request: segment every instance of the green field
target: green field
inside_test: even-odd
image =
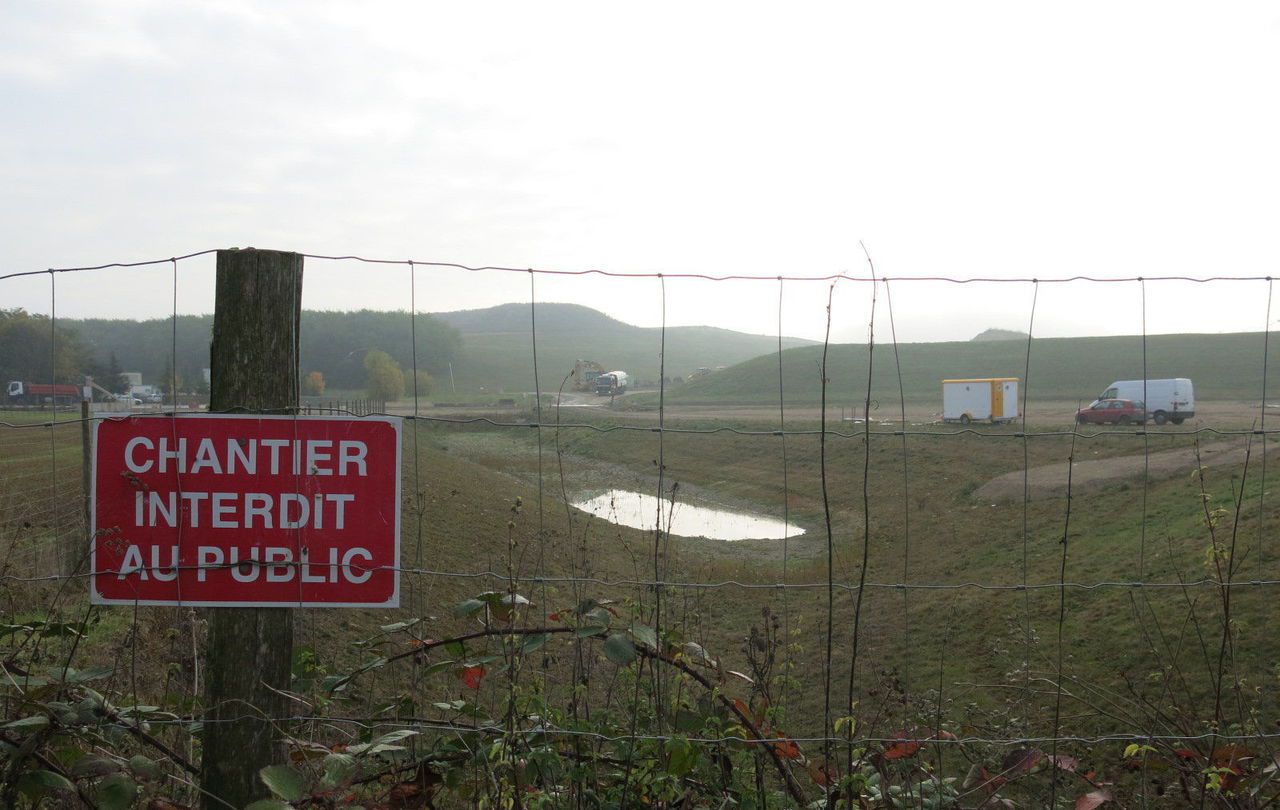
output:
[[[990,503],[973,494],[995,476],[1033,466],[1067,464],[1073,436],[1021,436],[1003,427],[983,436],[928,430],[904,438],[888,429],[827,438],[826,486],[832,516],[830,546],[824,518],[819,436],[789,436],[784,490],[781,436],[681,433],[617,430],[473,427],[420,421],[405,426],[404,607],[397,611],[297,611],[298,644],[315,673],[341,673],[402,648],[409,639],[379,626],[422,618],[416,633],[440,639],[476,629],[476,620],[454,616],[453,606],[485,590],[501,590],[508,569],[533,603],[523,620],[534,627],[587,598],[616,600],[617,622],[653,623],[657,593],[645,581],[665,580],[658,631],[674,646],[696,641],[727,670],[752,673],[745,640],[776,615],[782,628],[772,718],[790,736],[822,736],[828,683],[833,717],[844,715],[854,637],[854,585],[861,580],[864,542],[868,559],[854,684],[859,736],[877,739],[937,725],[965,739],[1049,737],[1057,684],[1064,686],[1061,736],[1200,734],[1213,717],[1222,606],[1220,590],[1197,581],[1214,577],[1212,548],[1220,560],[1235,537],[1235,580],[1277,580],[1276,509],[1261,500],[1260,447],[1249,462],[1210,467],[1204,491],[1190,468],[1144,482],[1140,471],[1076,494]],[[0,430],[0,530],[9,571],[39,575],[55,563],[50,544],[74,531],[79,512],[79,430],[71,426]],[[77,667],[110,666],[114,674],[94,687],[112,695],[130,694],[183,713],[198,699],[196,658],[203,627],[193,612],[175,608],[93,610],[90,634],[74,648]],[[647,532],[616,527],[567,507],[565,497],[616,487],[656,493],[658,458],[662,457],[664,492],[678,499],[781,517],[784,505],[805,534],[786,541],[724,541],[662,536]],[[1280,640],[1271,630],[1272,585],[1232,589],[1232,650],[1226,668],[1223,731],[1247,735],[1280,717],[1274,687]],[[604,725],[625,734],[627,702],[615,687],[628,676],[593,645],[575,665],[577,644],[552,640],[523,679],[564,717],[575,673],[588,675],[586,699]],[[389,729],[406,717],[450,719],[431,704],[459,695],[453,676],[424,678],[410,659],[371,670],[347,697],[324,710],[339,717],[374,712]],[[85,617],[83,581],[68,584],[26,582],[4,589],[4,612],[14,620]],[[1194,445],[1194,434],[1103,431],[1075,438],[1074,458],[1107,461]],[[1063,743],[1062,750],[1136,795],[1118,744]],[[999,762],[1009,747],[971,741],[941,764],[946,775],[961,778],[973,758]],[[487,717],[500,713],[506,683],[492,677],[475,696]],[[769,430],[764,422],[676,419],[667,427]],[[613,414],[578,411],[564,413],[564,421],[606,428],[620,424]],[[305,732],[333,744],[349,731],[339,722],[312,726]],[[1045,800],[1043,778],[1010,796],[1031,806]],[[746,702],[759,699],[747,682],[731,677],[721,688]],[[71,639],[50,639],[46,651],[53,661],[73,650]],[[1059,579],[1064,553],[1067,590],[1059,647]],[[178,725],[163,732],[178,746],[187,733]],[[830,661],[826,654],[828,616],[833,629]],[[806,757],[818,756],[820,744],[802,745]],[[58,488],[47,490],[56,458]],[[1203,443],[1240,441],[1205,434]],[[1205,503],[1218,539],[1210,540]],[[1243,492],[1238,523],[1233,505]],[[828,600],[828,573],[837,588]]]

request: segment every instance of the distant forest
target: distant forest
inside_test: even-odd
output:
[[[81,383],[85,374],[91,375],[103,386],[113,390],[118,388],[121,369],[109,351],[100,353],[76,331],[60,320],[56,326],[48,316],[30,314],[20,308],[0,310],[0,383],[15,380],[46,382]]]
[[[171,358],[176,357],[178,386],[186,391],[203,389],[203,369],[208,367],[213,315],[177,317],[176,324],[171,318],[143,321],[95,319],[59,319],[57,323],[57,360],[55,374],[57,382],[79,382],[83,374],[92,374],[101,385],[117,391],[120,371],[141,371],[144,383],[166,387],[172,376]],[[374,350],[385,351],[407,371],[413,367],[414,351],[411,335],[416,334],[417,367],[434,375],[448,374],[448,364],[462,344],[458,331],[432,315],[418,314],[411,325],[408,312],[347,312],[307,311],[302,318],[300,340],[301,372],[321,371],[329,388],[360,389],[366,385],[365,355]],[[49,381],[52,335],[49,317],[18,310],[0,310],[0,380]]]
[[[665,330],[629,325],[585,306],[550,302],[537,306],[539,381],[534,380],[532,313],[526,304],[508,304],[483,309],[418,315],[411,320],[408,312],[358,311],[353,312],[305,311],[301,319],[300,352],[304,385],[318,371],[327,390],[368,390],[372,379],[371,363],[385,370],[386,356],[404,372],[404,390],[410,390],[416,349],[416,367],[434,377],[434,391],[494,393],[558,389],[579,358],[629,372],[636,386],[654,386],[659,376],[681,381],[696,371],[726,367],[779,349],[779,338],[704,326],[673,326]],[[176,358],[178,388],[183,391],[204,393],[203,369],[208,366],[212,315],[145,320],[58,319],[58,382],[76,382],[87,372],[106,388],[119,391],[120,372],[141,372],[144,383],[167,390],[174,371],[171,358]],[[48,382],[51,327],[48,318],[15,310],[6,312],[7,338],[0,333],[0,378]],[[782,348],[807,345],[812,342],[783,337]]]

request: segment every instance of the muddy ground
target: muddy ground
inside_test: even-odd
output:
[[[1097,460],[1076,461],[1069,470],[1065,463],[1041,466],[1030,469],[1025,477],[1020,470],[996,477],[975,491],[973,498],[993,503],[1021,500],[1025,491],[1031,500],[1060,496],[1066,494],[1069,476],[1072,494],[1096,492],[1120,485],[1141,486],[1145,476],[1152,481],[1192,472],[1199,465],[1208,467],[1243,464],[1249,449],[1245,438],[1203,444],[1198,451],[1193,447]],[[1261,463],[1259,446],[1255,444],[1250,455],[1250,466]],[[1267,462],[1274,464],[1280,452],[1273,450]]]

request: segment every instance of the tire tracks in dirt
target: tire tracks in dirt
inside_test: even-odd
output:
[[[1073,494],[1096,492],[1122,482],[1140,482],[1143,476],[1144,455],[1126,456],[1072,463],[1071,478]],[[1028,480],[1029,499],[1034,500],[1065,495],[1068,477],[1067,464],[1057,463],[1030,468]],[[1192,447],[1154,452],[1149,455],[1149,476],[1152,481],[1192,471],[1196,466],[1196,450]],[[1022,469],[995,477],[973,492],[974,499],[995,503],[1021,500],[1024,489],[1024,474]],[[1218,466],[1244,463],[1248,441],[1241,439],[1201,445],[1199,462],[1204,466]]]

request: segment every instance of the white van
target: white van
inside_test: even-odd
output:
[[[1144,392],[1144,380],[1128,380],[1114,381],[1097,399],[1125,399],[1145,402],[1146,409],[1154,423],[1159,425],[1171,422],[1176,425],[1194,416],[1195,409],[1194,388],[1191,380],[1186,378],[1147,379]]]

